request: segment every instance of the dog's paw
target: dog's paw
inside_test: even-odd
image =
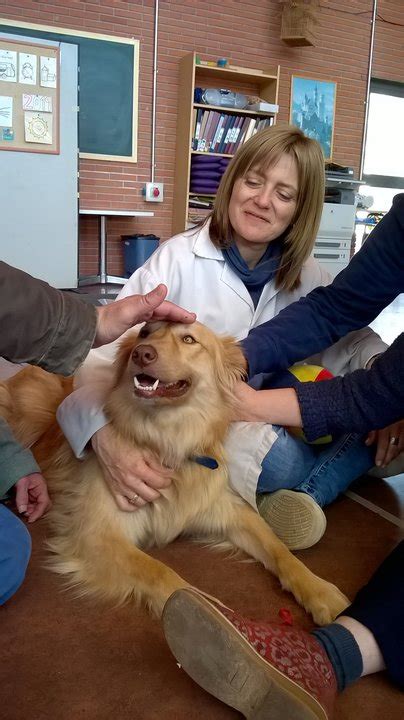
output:
[[[334,585],[326,581],[319,581],[313,593],[305,605],[306,610],[311,614],[315,623],[321,626],[331,623],[334,619],[346,609],[350,603],[349,599]]]

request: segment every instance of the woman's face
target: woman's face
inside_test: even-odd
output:
[[[228,210],[236,244],[240,247],[252,243],[260,245],[264,245],[278,238],[290,224],[294,215],[296,207],[298,190],[298,173],[295,159],[290,155],[284,153],[280,158],[277,164],[265,170],[254,167],[244,176],[235,181]]]

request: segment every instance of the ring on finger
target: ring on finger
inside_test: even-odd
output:
[[[136,505],[139,498],[139,496],[137,493],[133,493],[130,497],[127,497],[128,500],[130,504],[135,505]]]
[[[399,437],[392,436],[389,441],[390,445],[394,446],[398,446],[399,444]]]

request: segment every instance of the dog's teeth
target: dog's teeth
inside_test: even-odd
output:
[[[152,387],[153,391],[156,391],[159,384],[159,379],[156,379],[156,380]]]
[[[140,387],[141,389],[141,386],[137,378],[137,376],[134,376],[133,381],[134,379],[134,384],[135,388],[139,389]]]

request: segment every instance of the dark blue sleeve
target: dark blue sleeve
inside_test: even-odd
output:
[[[374,229],[361,249],[352,259],[347,268],[342,271],[329,286],[316,288],[305,297],[281,311],[277,317],[251,330],[242,343],[248,361],[250,377],[256,374],[288,367],[295,362],[306,358],[330,346],[349,332],[364,327],[404,290],[404,193],[395,197],[391,209]]]
[[[302,383],[295,387],[299,402],[305,434],[309,441],[328,434],[336,434],[349,431],[363,433],[376,429],[381,429],[394,422],[404,418],[404,332],[395,341],[383,354],[376,359],[369,370],[359,370],[341,377],[316,383]]]

